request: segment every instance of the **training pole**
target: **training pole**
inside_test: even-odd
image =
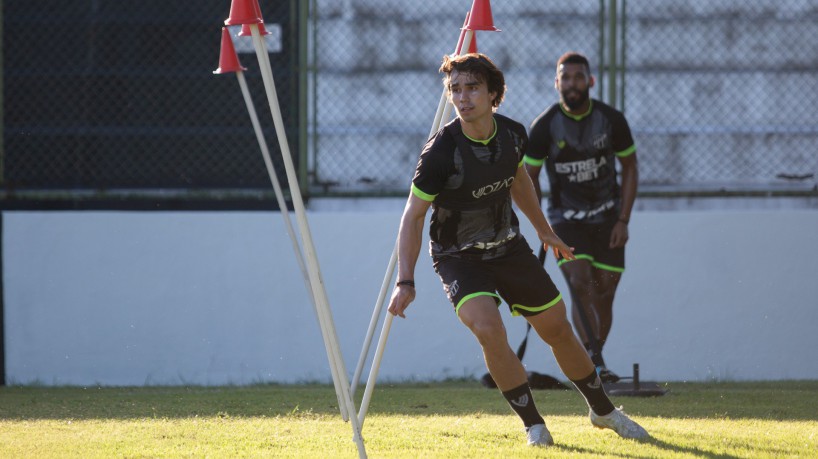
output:
[[[374,358],[370,370],[370,374],[368,378],[359,412],[359,422],[362,426],[371,399],[380,365],[393,318],[391,314],[387,313],[384,322]],[[373,330],[381,314],[388,289],[391,284],[395,265],[398,258],[398,245],[396,241],[389,263],[373,313],[370,323],[370,330]],[[439,105],[434,119],[430,137],[441,128],[441,124],[446,121],[443,116],[446,106],[452,106],[448,103],[447,90],[443,90],[443,106]],[[469,49],[473,38],[473,30],[466,30],[461,35],[455,55],[459,55],[462,48]],[[372,341],[372,332],[368,331],[363,350],[357,366],[362,367]],[[353,379],[353,384],[357,384],[360,373],[356,367],[357,378]],[[353,394],[355,390],[353,386],[352,390]]]
[[[304,249],[304,254],[311,287],[330,365],[333,372],[333,381],[336,387],[336,393],[340,392],[341,413],[346,415],[352,425],[354,440],[358,448],[360,457],[367,457],[356,412],[349,390],[349,385],[339,345],[321,276],[316,255],[294,166],[288,144],[276,91],[271,67],[264,42],[259,30],[258,23],[252,23],[250,27],[263,81],[286,171],[291,195]]]
[[[331,343],[337,343],[338,339],[335,335],[332,317],[329,311],[328,301],[326,301],[327,307],[322,309],[317,306],[318,299],[323,291],[323,286],[319,292],[319,296],[315,294],[313,288],[312,283],[308,278],[307,287],[309,292],[314,293],[311,296],[316,314],[318,318],[325,346],[329,347]],[[345,403],[343,400],[343,392],[339,386],[339,373],[343,373],[346,378],[346,370],[340,358],[339,346],[335,346],[327,349],[328,357],[330,360],[330,368],[336,390],[336,394],[338,399],[340,412],[344,421],[348,421],[349,417],[348,412],[344,409]],[[260,68],[269,70],[270,79],[272,82],[272,73],[269,58],[263,38],[261,38],[263,29],[263,23],[256,24],[259,34],[260,46],[256,42],[254,37],[254,46],[259,57]],[[277,94],[273,92],[274,103],[279,112],[280,118],[280,110],[277,98]],[[247,31],[252,37],[252,27],[246,24]],[[306,217],[304,221],[307,234],[309,234],[309,227],[306,223]],[[288,175],[288,180],[292,183],[293,178]],[[288,154],[284,157],[291,158],[288,148]],[[284,134],[284,142],[286,142],[286,131]],[[260,48],[264,51],[261,53],[257,52]],[[268,102],[270,102],[269,89],[268,92]],[[259,17],[261,12],[257,10]],[[291,196],[293,186],[291,185]],[[274,84],[273,85],[273,91],[275,91]],[[298,189],[297,182],[295,188]],[[320,270],[318,274],[320,279]],[[303,202],[301,207],[303,210]],[[317,267],[317,259],[316,261],[316,269]],[[281,143],[281,138],[278,139]]]
[[[266,35],[270,34],[265,30],[259,6],[256,0],[244,0],[231,4],[231,16],[225,23],[242,23],[242,29],[239,36],[252,36],[250,25],[252,23],[256,24],[260,35]],[[283,203],[283,194],[279,185],[276,191],[279,205],[287,222],[299,266],[305,279],[305,285],[310,296],[312,306],[321,326],[322,337],[325,344],[329,342],[326,328],[323,324],[321,312],[316,305],[316,300],[304,261],[303,254],[289,220],[286,204]],[[278,180],[259,125],[256,125],[256,135],[261,147],[268,173],[275,187]],[[240,67],[229,33],[223,28],[222,44],[222,54],[232,56],[231,60],[226,61],[229,66]],[[337,384],[337,372],[339,367],[337,361],[333,360],[330,365],[334,384],[341,414],[344,421],[348,421],[348,415],[344,408],[342,392]],[[244,82],[243,94],[252,118],[255,112]],[[265,51],[262,56],[269,69],[269,57],[264,46]],[[335,359],[335,354],[328,352],[328,358]],[[225,42],[229,45],[229,49],[225,47]],[[239,84],[245,81],[242,77]],[[264,64],[259,67],[265,69]]]
[[[244,75],[245,68],[240,65],[228,28],[222,27],[222,42],[220,58],[220,67],[212,73],[218,74],[234,72],[238,81],[265,164],[283,218],[294,249],[297,261],[308,292],[311,292],[308,275],[303,259],[303,255],[291,221],[286,203],[283,198],[283,192],[278,179],[255,109]]]
[[[251,121],[265,164],[270,179],[275,193],[278,205],[281,211],[286,228],[291,240],[298,264],[308,292],[311,291],[309,280],[301,249],[296,236],[295,231],[289,216],[288,208],[283,197],[283,192],[273,165],[267,144],[264,137],[245,78],[242,71],[235,72],[242,94],[246,104]]]

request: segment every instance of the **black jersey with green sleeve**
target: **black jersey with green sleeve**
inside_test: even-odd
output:
[[[480,255],[483,259],[503,254],[501,247],[519,235],[519,222],[512,208],[510,189],[522,161],[527,143],[527,134],[524,126],[504,116],[494,114],[495,133],[487,142],[470,140],[462,131],[459,119],[455,119],[430,138],[421,153],[412,184],[412,194],[432,203],[432,213],[429,233],[431,241],[430,246],[432,256]]]
[[[623,114],[612,107],[592,98],[588,112],[578,116],[567,114],[559,103],[553,105],[534,120],[529,131],[529,146],[524,161],[532,165],[544,165],[550,185],[550,194],[548,206],[548,217],[552,224],[566,221],[580,221],[590,223],[598,223],[617,217],[621,203],[615,163],[616,157],[624,157],[635,153],[636,149],[629,126]]]

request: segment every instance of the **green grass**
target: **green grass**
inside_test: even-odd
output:
[[[473,381],[423,384],[378,384],[362,430],[369,457],[422,458],[600,457],[649,458],[817,457],[818,447],[818,381],[746,383],[669,383],[670,393],[658,398],[617,397],[613,399],[650,431],[653,438],[645,443],[621,439],[611,432],[591,428],[583,399],[576,391],[535,391],[535,398],[558,445],[547,450],[525,446],[520,422],[497,391],[485,389]],[[55,388],[45,387],[0,387],[0,458],[94,457],[358,457],[350,425],[341,420],[332,385],[267,385],[247,387]]]

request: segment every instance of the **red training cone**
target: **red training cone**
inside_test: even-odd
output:
[[[469,21],[470,13],[467,13],[465,21],[459,37],[458,43],[456,47],[456,54],[458,55],[467,54],[462,52],[462,44],[465,39],[466,27]],[[470,43],[467,53],[477,53],[477,46],[476,39],[477,37],[476,33],[472,33],[472,37]]]
[[[477,53],[477,34],[473,32],[471,41],[468,49],[468,53]]]
[[[242,71],[246,70],[246,68],[242,67],[238,59],[229,31],[225,26],[222,29],[221,50],[219,62],[219,68],[212,73],[217,74]]]
[[[494,27],[490,3],[490,0],[474,0],[473,3],[468,23],[464,28],[467,30],[501,31],[495,27]]]
[[[262,22],[258,0],[232,0],[229,19],[225,20],[225,25],[233,25],[259,23]]]
[[[251,36],[252,34],[249,24],[243,24],[241,30],[237,36]],[[263,21],[258,24],[260,36],[270,35],[272,33],[265,29]]]

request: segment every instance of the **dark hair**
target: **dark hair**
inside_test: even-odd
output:
[[[580,64],[584,65],[589,75],[590,75],[590,67],[588,59],[583,55],[577,52],[569,51],[564,54],[559,58],[557,62],[556,69],[557,73],[559,73],[560,66],[564,64]]]
[[[471,74],[479,82],[485,82],[490,93],[493,92],[496,94],[491,104],[495,108],[499,106],[503,100],[506,88],[503,73],[493,62],[490,58],[481,53],[470,53],[461,56],[451,57],[447,55],[443,57],[443,61],[439,71],[445,74],[443,83],[447,90],[450,91],[450,79],[452,72],[465,73]]]

